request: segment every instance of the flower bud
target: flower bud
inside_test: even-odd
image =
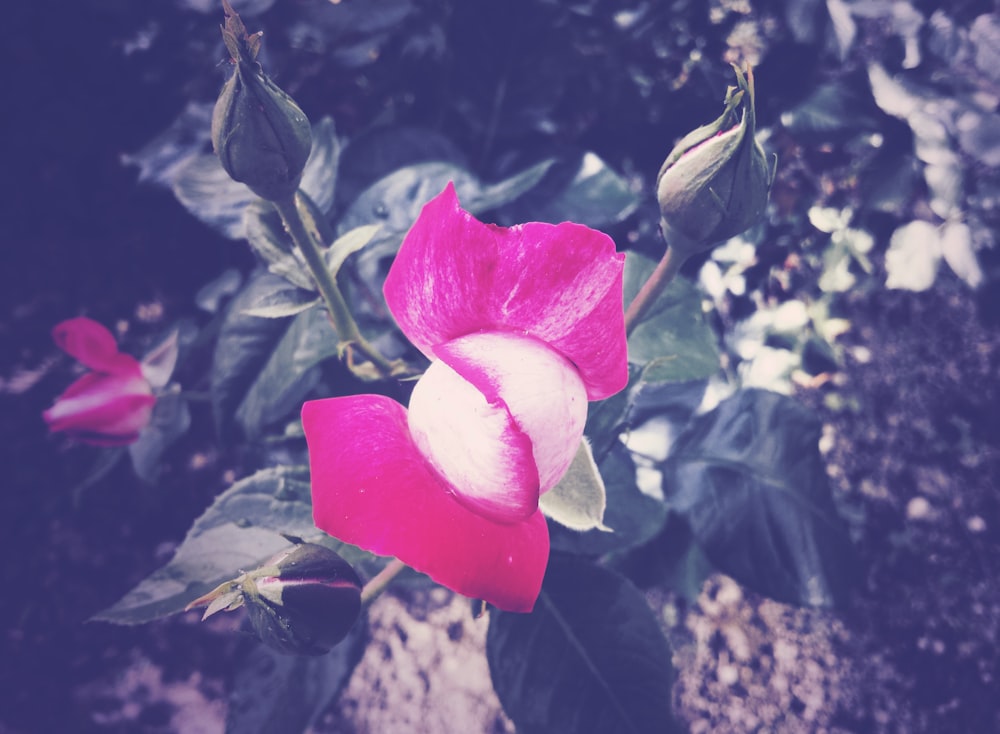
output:
[[[224,584],[192,603],[187,608],[208,604],[204,619],[219,611],[229,611],[245,605],[251,625],[261,641],[273,649],[284,654],[311,655],[324,655],[347,635],[360,613],[361,581],[352,567],[332,550],[316,544],[302,543],[279,553],[261,567]]]
[[[249,36],[244,25],[227,0],[222,0],[227,22],[222,28],[223,38],[235,65],[235,71],[223,88],[214,108],[211,129],[213,147],[224,169],[234,180],[244,183],[258,196],[272,201],[290,196],[297,190],[303,170],[311,150],[311,128],[307,117],[292,99],[266,76],[256,58],[260,48],[261,32]]]
[[[723,113],[718,119],[691,132],[678,142],[663,164],[658,175],[656,189],[661,212],[661,229],[670,247],[684,257],[706,249],[745,230],[754,224],[764,212],[773,175],[773,167],[755,137],[754,79],[749,69],[746,78],[736,67],[737,85],[728,90]]]

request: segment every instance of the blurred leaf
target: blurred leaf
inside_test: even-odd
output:
[[[995,11],[979,15],[969,28],[968,37],[974,49],[975,64],[979,71],[996,83],[1000,83],[1000,22]]]
[[[140,364],[143,376],[154,390],[160,390],[168,384],[177,363],[179,352],[178,330],[174,329],[143,357]]]
[[[955,123],[959,145],[963,152],[989,167],[1000,167],[1000,116],[994,111],[986,111],[975,108],[970,105],[956,116]]]
[[[480,184],[478,192],[472,194],[467,202],[463,202],[463,206],[472,213],[477,215],[500,207],[516,199],[537,185],[549,169],[553,162],[550,158],[535,164],[514,175],[493,184]]]
[[[668,506],[687,520],[698,543],[716,567],[754,591],[786,603],[823,607],[841,606],[846,602],[854,571],[854,553],[847,531],[834,506],[825,469],[818,450],[820,422],[791,398],[760,390],[742,390],[720,403],[715,410],[694,419],[663,466],[663,490]]]
[[[941,244],[943,257],[953,271],[968,285],[972,288],[977,288],[982,284],[984,277],[974,250],[972,232],[969,226],[963,222],[948,222],[943,225],[941,236]]]
[[[213,357],[211,376],[211,393],[213,412],[218,433],[225,439],[232,428],[236,410],[282,336],[288,328],[288,324],[280,320],[260,318],[246,315],[244,311],[255,306],[266,294],[287,286],[285,280],[269,273],[259,271],[252,275],[245,286],[232,300],[223,319]]]
[[[312,148],[303,173],[300,189],[307,194],[319,212],[325,213],[329,212],[334,202],[341,147],[332,118],[324,117],[312,126]]]
[[[942,254],[941,235],[938,227],[924,221],[916,220],[903,225],[893,232],[885,258],[885,265],[887,273],[886,288],[903,289],[914,291],[922,291],[931,287],[936,279],[939,264]]]
[[[874,62],[868,68],[869,81],[876,104],[886,113],[900,119],[907,120],[913,112],[917,111],[926,100],[927,92],[907,81],[890,76],[884,67]]]
[[[255,303],[241,310],[244,315],[262,318],[279,318],[299,314],[319,302],[315,292],[301,289],[283,280],[269,282],[266,287],[262,287],[257,290],[257,299]]]
[[[597,228],[620,223],[639,206],[639,198],[629,187],[627,182],[594,153],[588,151],[582,155],[574,176],[556,196],[536,206],[535,199],[529,200],[516,211],[520,221],[539,221],[555,223],[569,221]]]
[[[599,465],[607,453],[618,440],[618,435],[628,426],[626,416],[634,386],[638,384],[642,369],[629,364],[629,381],[625,389],[607,399],[590,404],[585,429],[585,436],[590,441],[592,452]]]
[[[313,308],[296,316],[272,351],[237,409],[236,416],[246,436],[251,439],[259,437],[265,429],[297,411],[305,397],[319,380],[318,365],[324,360],[338,355],[339,340],[323,308]]]
[[[854,87],[849,85],[844,81],[839,80],[820,86],[802,102],[790,110],[782,114],[781,121],[784,126],[798,133],[809,133],[826,134],[843,131],[854,133],[862,129],[877,129],[876,123],[865,112],[863,104]]]
[[[259,15],[267,10],[274,4],[275,0],[230,0],[232,6],[239,14],[249,16]],[[220,4],[212,0],[174,0],[180,7],[195,10],[204,13],[220,13]]]
[[[963,204],[965,196],[964,185],[964,171],[959,157],[949,149],[947,159],[942,163],[924,166],[924,178],[931,196],[930,207],[934,214],[944,219],[963,215]]]
[[[260,318],[285,318],[297,315],[311,308],[321,305],[321,299],[308,300],[308,294],[305,300],[297,300],[302,296],[290,297],[285,300],[278,301],[245,310],[243,314]],[[281,293],[289,294],[289,291],[282,291]]]
[[[681,382],[655,383],[639,382],[627,418],[627,423],[630,429],[627,443],[631,449],[649,456],[655,456],[662,460],[668,455],[673,440],[688,423],[703,400],[708,379]],[[653,418],[657,418],[660,422],[669,424],[669,436],[665,433],[657,438],[663,445],[655,452],[648,447],[642,448],[633,445],[632,439],[643,424]]]
[[[833,32],[837,42],[838,55],[841,62],[845,60],[854,43],[857,31],[857,26],[851,14],[851,9],[844,0],[826,0],[827,9],[831,20]]]
[[[150,423],[140,434],[139,439],[127,447],[136,474],[145,481],[152,483],[158,479],[163,455],[169,447],[189,429],[191,421],[190,411],[186,402],[176,390],[159,396],[155,405]]]
[[[671,716],[670,697],[674,674],[671,662],[671,651],[643,595],[623,577],[581,559],[556,556],[551,558],[540,596],[532,614],[491,611],[487,643],[487,656],[494,687],[504,708],[521,734],[637,734],[644,731],[665,734],[682,731]]]
[[[366,189],[380,179],[402,168],[422,162],[449,163],[461,168],[467,168],[465,157],[452,140],[440,132],[424,128],[404,126],[371,128],[353,137],[345,144],[340,162],[336,194],[337,209],[343,211]]]
[[[583,532],[573,531],[556,526],[550,526],[552,549],[583,555],[598,556],[640,545],[656,535],[662,527],[668,511],[662,501],[641,492],[636,482],[636,468],[629,451],[617,440],[598,465],[606,488],[607,506],[603,519],[611,532],[595,529]]]
[[[243,282],[243,277],[239,270],[232,268],[228,268],[216,278],[201,287],[195,296],[195,302],[198,307],[210,314],[215,314],[229,298],[238,292]]]
[[[123,164],[136,166],[139,170],[139,181],[150,181],[170,189],[177,176],[179,168],[184,166],[192,156],[203,153],[205,146],[209,144],[211,119],[215,102],[189,102],[169,126],[135,153],[122,155]]]
[[[330,652],[321,656],[291,656],[278,653],[261,644],[254,645],[238,666],[227,710],[226,731],[232,734],[291,734],[305,731],[316,722],[328,706],[335,700],[346,685],[365,648],[366,636],[363,624],[357,624],[350,634]]]
[[[719,367],[719,354],[714,333],[705,321],[702,306],[702,297],[696,286],[684,277],[678,276],[672,281],[631,334],[628,341],[629,362],[647,366],[642,377],[646,382],[687,381],[708,377],[716,373]],[[630,303],[655,267],[654,261],[630,251],[626,260],[624,280],[624,303]]]
[[[127,453],[127,447],[119,446],[105,448],[98,452],[93,464],[82,479],[70,489],[74,505],[78,506],[82,502],[87,490],[110,474]]]
[[[555,487],[540,496],[539,505],[545,516],[572,530],[583,531],[594,529],[605,531],[610,530],[603,523],[606,504],[605,486],[597,467],[587,441],[583,440],[567,472]]]
[[[397,33],[419,34],[422,30],[419,23],[406,23],[419,10],[414,0],[379,0],[378,5],[346,3],[308,3],[300,10],[301,20],[293,25],[289,32],[293,47],[308,48],[311,53],[328,56],[336,67],[359,68],[372,64],[379,58],[382,47]]]
[[[199,154],[191,157],[177,169],[171,188],[176,198],[192,215],[224,236],[233,239],[240,239],[245,235],[244,220],[244,209],[256,198],[244,184],[234,181],[223,168],[214,154]]]
[[[791,0],[784,5],[785,19],[795,41],[800,44],[815,45],[819,42],[825,14],[823,0]]]
[[[315,285],[307,266],[293,246],[289,237],[285,231],[279,215],[272,205],[268,202],[259,199],[247,205],[244,222],[246,238],[251,248],[263,261],[270,272],[305,290],[315,290]]]

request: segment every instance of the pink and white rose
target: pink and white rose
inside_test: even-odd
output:
[[[531,611],[539,592],[549,553],[548,529],[537,500],[563,477],[581,444],[589,401],[607,398],[625,387],[629,375],[622,304],[623,257],[607,235],[578,224],[529,223],[509,228],[483,224],[462,209],[451,184],[422,211],[403,243],[384,285],[385,298],[402,331],[432,362],[414,388],[408,409],[384,395],[361,395],[306,402],[302,417],[310,453],[314,518],[317,526],[335,537],[381,555],[394,556],[451,589],[511,611]]]

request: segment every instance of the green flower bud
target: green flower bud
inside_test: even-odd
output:
[[[227,19],[221,33],[236,69],[223,88],[214,108],[211,129],[213,147],[223,167],[234,180],[244,183],[257,195],[272,201],[288,197],[297,190],[305,164],[311,151],[311,128],[307,117],[292,99],[266,76],[256,59],[261,43],[261,32],[249,36],[244,25],[227,0],[222,0]]]
[[[712,123],[697,128],[679,141],[663,164],[658,175],[656,187],[661,213],[661,231],[671,248],[684,258],[706,249],[747,229],[759,220],[765,210],[774,169],[755,137],[754,79],[749,68],[746,77],[736,66],[737,86],[728,90],[723,114]]]
[[[360,614],[361,581],[352,567],[332,550],[316,544],[302,543],[279,553],[259,568],[221,585],[208,594],[192,602],[187,609],[207,604],[203,619],[222,610],[229,611],[245,605],[252,628],[264,644],[281,653],[303,655],[324,655],[346,636]]]

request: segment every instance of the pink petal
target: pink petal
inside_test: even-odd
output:
[[[560,354],[535,338],[505,333],[473,333],[437,347],[439,357],[418,382],[410,399],[409,422],[411,434],[421,452],[473,510],[502,523],[522,519],[536,511],[539,494],[553,487],[565,473],[580,446],[587,413],[587,396],[578,371]]]
[[[103,373],[124,375],[142,373],[138,360],[130,355],[119,353],[117,343],[111,332],[100,323],[85,317],[78,317],[58,323],[53,329],[52,334],[55,344],[89,368]]]
[[[403,243],[385,283],[385,298],[402,331],[424,354],[433,359],[438,345],[477,331],[507,331],[530,334],[564,354],[581,373],[590,400],[602,399],[622,389],[627,383],[627,357],[622,298],[623,254],[616,253],[614,243],[607,235],[578,224],[529,223],[509,228],[483,224],[461,209],[452,183],[425,206]]]
[[[101,375],[97,373],[88,373],[71,385],[43,415],[51,432],[67,432],[83,442],[99,445],[114,445],[130,443],[137,439],[140,431],[149,424],[155,399],[147,383],[142,378]]]
[[[308,402],[303,406],[302,417],[310,454],[314,519],[317,526],[333,536],[377,554],[396,557],[440,583],[464,595],[485,600],[507,611],[530,612],[538,595],[549,552],[548,530],[540,510],[521,523],[499,524],[482,517],[454,499],[451,488],[429,468],[408,434],[406,409],[384,396],[361,395]]]

